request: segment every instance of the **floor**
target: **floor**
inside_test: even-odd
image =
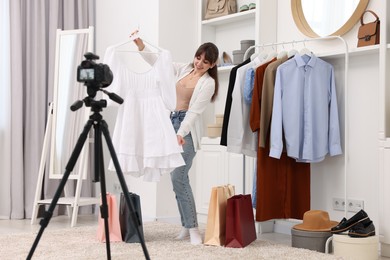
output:
[[[32,225],[29,219],[25,219],[23,220],[0,220],[0,235],[3,234],[22,233],[32,231],[37,231],[42,227],[38,224]],[[266,240],[278,243],[287,245],[291,245],[291,236],[286,234],[274,233],[266,233],[258,236],[258,239]],[[67,216],[60,216],[56,217],[53,217],[46,228],[46,230],[60,229],[70,227],[70,218]],[[97,221],[97,215],[79,215],[77,222],[77,226],[91,226],[96,225]],[[378,259],[385,260],[389,260],[390,258],[385,257],[381,257]]]

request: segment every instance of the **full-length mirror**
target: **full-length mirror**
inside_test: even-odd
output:
[[[292,15],[297,26],[304,35],[311,37],[321,37],[333,35],[342,35],[349,31],[359,20],[368,5],[369,0],[292,0],[291,5]]]
[[[93,26],[87,29],[71,30],[57,30],[56,52],[53,99],[53,109],[51,135],[50,162],[50,178],[62,178],[67,163],[88,118],[90,109],[84,106],[76,111],[72,112],[69,107],[76,101],[83,99],[87,94],[87,88],[81,83],[77,82],[77,67],[84,58],[84,54],[93,49]],[[85,174],[87,164],[86,162],[88,150],[88,145],[85,145],[72,172],[72,176],[81,173]]]

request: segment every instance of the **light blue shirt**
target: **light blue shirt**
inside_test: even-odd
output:
[[[254,68],[249,68],[246,72],[243,93],[245,103],[250,105],[252,101],[253,92],[254,84],[255,72]]]
[[[336,91],[333,66],[312,54],[311,56],[307,55],[297,55],[279,66],[276,73],[271,130],[271,141],[270,156],[276,158],[280,158],[283,148],[283,136],[286,143],[286,148],[288,156],[294,158],[300,162],[318,162],[323,160],[328,153],[332,156],[341,154],[340,133]]]

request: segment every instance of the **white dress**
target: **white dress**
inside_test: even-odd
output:
[[[185,164],[181,154],[183,148],[178,144],[176,134],[169,117],[170,113],[176,106],[175,80],[172,66],[166,64],[172,64],[171,53],[165,50],[160,51],[156,61],[147,72],[140,73],[132,71],[123,60],[120,52],[115,51],[115,45],[106,50],[104,61],[112,69],[114,79],[111,85],[107,87],[108,91],[116,93],[125,100],[119,107],[112,140],[122,171],[136,177],[144,176],[144,181],[159,181],[162,175],[170,172],[176,168]],[[111,159],[108,170],[116,171]]]

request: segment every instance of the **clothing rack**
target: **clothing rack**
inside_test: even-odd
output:
[[[316,41],[339,40],[343,44],[344,48],[345,73],[344,84],[344,101],[345,119],[344,136],[345,140],[344,151],[344,202],[345,200],[344,215],[346,218],[347,214],[347,179],[349,155],[348,146],[349,148],[349,135],[348,137],[349,129],[349,122],[348,115],[349,117],[348,108],[349,107],[348,100],[348,79],[349,57],[349,51],[347,42],[343,38],[339,36],[326,36],[328,37],[309,38],[301,40],[296,41],[280,42],[264,44],[257,44],[249,47],[244,54],[244,60],[246,60],[249,53],[252,49],[259,47],[271,47],[280,45],[301,43]],[[245,159],[244,161],[244,182],[245,180]],[[244,184],[245,187],[245,181]]]

